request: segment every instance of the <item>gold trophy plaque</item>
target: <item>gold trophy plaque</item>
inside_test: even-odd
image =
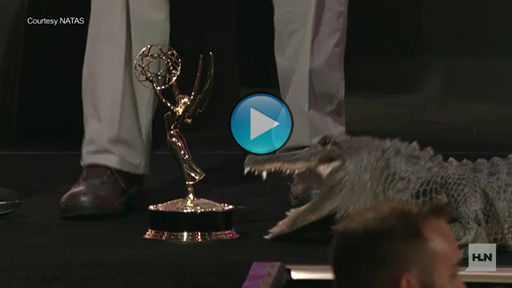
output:
[[[144,238],[162,240],[186,242],[197,242],[201,241],[235,239],[239,237],[233,227],[233,217],[234,207],[227,204],[221,204],[205,199],[195,197],[193,185],[205,177],[205,173],[195,163],[189,150],[185,139],[180,130],[181,123],[192,124],[193,117],[203,111],[209,98],[214,77],[214,55],[210,53],[209,68],[203,85],[201,85],[201,77],[204,57],[200,56],[197,74],[191,96],[181,94],[176,81],[181,71],[181,60],[177,52],[173,48],[157,45],[146,45],[137,56],[135,62],[135,70],[138,81],[143,85],[147,83],[151,84],[149,88],[153,89],[160,100],[169,110],[165,115],[168,146],[175,158],[181,165],[185,180],[188,196],[184,198],[173,200],[165,203],[148,206],[150,223]],[[172,86],[173,102],[169,101],[162,93],[166,89]],[[200,86],[203,86],[200,93]]]

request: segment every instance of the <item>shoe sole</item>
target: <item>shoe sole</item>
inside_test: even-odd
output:
[[[66,219],[96,219],[107,218],[111,217],[118,216],[125,214],[130,207],[129,200],[133,198],[138,192],[138,187],[134,187],[111,208],[107,208],[97,202],[78,202],[64,203],[60,205],[60,210],[61,218]]]
[[[118,215],[122,214],[125,210],[125,202],[127,202],[123,199],[114,206],[115,207],[109,208],[104,208],[101,204],[94,202],[67,203],[65,203],[60,206],[61,218],[69,219],[74,218],[98,218],[109,217]]]
[[[21,201],[19,200],[16,200],[12,201],[0,201],[0,216],[6,215],[15,211],[21,206]]]

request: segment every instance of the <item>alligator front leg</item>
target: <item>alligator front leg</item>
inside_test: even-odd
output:
[[[483,195],[476,182],[467,178],[462,181],[457,183],[459,187],[449,195],[450,201],[453,205],[457,218],[455,222],[450,225],[458,245],[462,249],[467,248],[468,244],[473,243],[488,243],[487,235],[485,229],[485,223],[483,214],[484,204]],[[463,251],[466,255],[467,255],[467,251]]]
[[[267,235],[263,237],[266,239],[272,239],[282,235],[286,234],[299,228],[305,225],[304,222],[310,223],[314,221],[307,221],[307,212],[302,212],[312,203],[309,203],[304,206],[290,210],[286,213],[287,217],[276,224],[273,228],[269,230]],[[310,215],[309,219],[310,218],[316,218],[319,216],[314,215]]]

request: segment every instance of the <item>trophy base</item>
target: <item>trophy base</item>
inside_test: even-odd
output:
[[[149,214],[150,222],[149,229],[143,237],[147,239],[158,240],[182,242],[199,242],[217,240],[229,240],[239,238],[233,227],[233,219],[234,207],[226,204],[221,204],[205,199],[195,198],[197,199],[183,198],[156,205],[149,206]]]
[[[219,240],[226,240],[235,239],[240,236],[232,229],[227,231],[211,232],[175,232],[157,231],[149,229],[143,237],[147,239],[156,240],[170,241],[187,242],[197,242]]]

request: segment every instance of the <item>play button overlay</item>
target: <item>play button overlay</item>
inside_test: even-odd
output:
[[[264,114],[251,107],[250,108],[250,140],[252,140],[278,125],[279,125],[279,123],[268,117]]]
[[[230,125],[232,136],[241,148],[251,153],[258,154],[267,154],[275,151],[282,147],[288,140],[291,134],[293,127],[293,120],[289,109],[285,103],[278,98],[268,93],[256,93],[248,96],[239,101],[233,110],[231,117]]]

